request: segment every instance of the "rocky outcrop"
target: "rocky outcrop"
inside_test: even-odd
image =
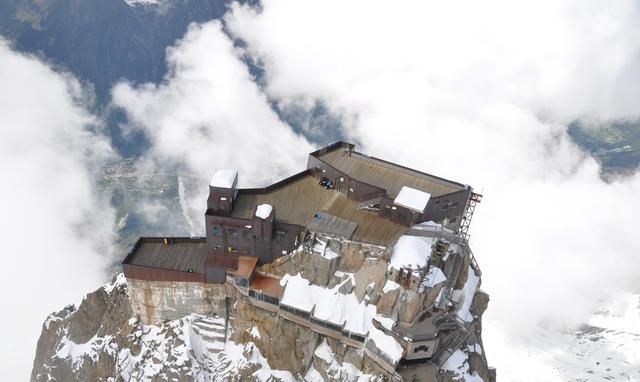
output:
[[[237,343],[254,343],[263,355],[269,360],[269,365],[277,369],[287,370],[294,374],[303,375],[310,361],[319,339],[320,335],[271,313],[255,308],[244,299],[232,303],[231,313],[233,318],[231,327],[233,332],[231,339]]]
[[[364,246],[348,242],[337,242],[324,246],[334,252],[298,251],[260,269],[272,275],[303,274],[303,285],[314,284],[315,291],[330,291],[329,299],[364,306],[371,314],[363,324],[367,333],[359,340],[345,337],[340,325],[335,329],[282,314],[277,304],[265,307],[252,300],[231,284],[173,283],[127,280],[121,275],[105,286],[87,295],[79,307],[69,306],[49,316],[43,326],[34,362],[32,381],[240,381],[367,381],[458,382],[466,380],[495,382],[495,371],[488,367],[482,340],[482,317],[490,297],[480,289],[479,273],[465,261],[455,279],[453,296],[446,311],[436,308],[443,282],[413,290],[390,280],[389,260],[384,251],[372,252]],[[436,351],[422,359],[389,367],[389,361],[380,361],[389,349],[401,347],[396,360],[424,351],[417,348],[425,343]],[[350,300],[340,300],[338,294],[351,295]],[[329,313],[325,304],[323,318]],[[444,346],[437,349],[436,341]]]
[[[150,324],[167,320],[174,320],[193,313],[205,315],[226,315],[226,294],[224,285],[206,283],[184,282],[151,281],[131,279],[129,283],[129,294],[133,313],[139,316],[144,323]]]

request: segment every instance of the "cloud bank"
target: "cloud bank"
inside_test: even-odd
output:
[[[78,82],[69,76],[55,72],[37,59],[14,52],[5,41],[0,39],[0,155],[0,171],[3,180],[0,201],[0,227],[2,234],[3,275],[0,280],[3,299],[0,326],[5,330],[0,352],[6,380],[28,380],[41,326],[47,314],[75,301],[104,281],[107,257],[112,240],[113,213],[108,203],[97,196],[91,167],[112,154],[107,142],[95,131],[96,121],[83,105],[81,99],[87,98]]]
[[[540,324],[564,329],[588,320],[592,312],[621,290],[636,290],[640,263],[636,216],[640,208],[640,175],[604,183],[596,162],[580,151],[567,136],[567,124],[577,120],[589,123],[639,118],[640,80],[640,3],[628,0],[608,4],[596,1],[545,1],[528,3],[504,1],[408,2],[264,0],[259,8],[235,5],[225,19],[233,36],[247,44],[248,53],[265,71],[265,91],[275,102],[303,105],[321,102],[342,119],[346,137],[361,143],[366,152],[467,183],[486,194],[472,225],[472,244],[483,271],[484,288],[493,296],[486,320],[502,334],[500,338],[485,337],[491,361],[504,370],[522,367],[491,354],[492,340],[522,344],[535,339]],[[521,376],[522,380],[539,380],[535,375]]]
[[[235,168],[240,170],[240,183],[241,187],[263,185],[301,170],[301,166],[312,146],[278,118],[241,59],[242,51],[235,47],[223,31],[220,22],[214,21],[203,25],[193,24],[182,40],[168,50],[167,58],[169,71],[162,83],[137,86],[122,82],[113,89],[113,104],[125,110],[133,128],[142,129],[151,141],[151,148],[147,154],[149,169],[174,168],[179,173],[192,174],[198,178],[199,190],[189,196],[190,213],[200,228],[208,182],[216,169]]]

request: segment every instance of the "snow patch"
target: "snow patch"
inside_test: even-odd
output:
[[[393,337],[388,335],[374,327],[371,327],[369,334],[369,339],[373,341],[378,349],[387,354],[392,361],[396,364],[402,357],[404,352],[402,347]]]
[[[213,187],[224,188],[233,188],[236,184],[238,175],[238,171],[235,169],[220,169],[215,172],[209,185]]]
[[[105,292],[109,294],[111,294],[113,290],[127,284],[126,279],[123,273],[119,273],[114,281],[106,284],[103,287]]]
[[[404,235],[399,238],[394,247],[390,261],[389,266],[396,269],[406,268],[415,269],[425,266],[431,254],[431,248],[436,239],[437,238],[428,237]]]
[[[259,330],[256,326],[254,326],[249,330],[249,334],[253,337],[257,339],[261,339],[261,336]]]
[[[262,219],[267,219],[271,213],[273,209],[272,205],[268,204],[261,204],[257,206],[256,212],[256,216]]]
[[[399,284],[391,280],[387,280],[383,288],[383,293],[387,293],[391,291],[395,290],[401,287]]]
[[[468,356],[464,352],[459,349],[456,349],[446,362],[441,366],[441,369],[451,371],[457,374],[463,374],[467,372],[469,368],[468,362]]]
[[[339,285],[331,289],[312,284],[299,274],[295,276],[285,275],[281,281],[281,285],[287,284],[280,303],[308,313],[315,307],[313,317],[339,326],[344,325],[344,329],[357,334],[366,335],[372,324],[372,319],[377,313],[376,306],[359,301],[354,293],[344,294],[339,292]]]
[[[445,275],[440,268],[436,267],[430,267],[427,273],[427,275],[423,284],[423,286],[428,287],[432,287],[438,284],[447,280],[446,276]]]
[[[470,311],[471,304],[474,296],[478,288],[479,283],[480,279],[475,273],[470,265],[468,268],[468,275],[467,280],[463,288],[456,299],[458,303],[458,308],[457,315],[463,320],[467,322],[473,321],[473,316]]]

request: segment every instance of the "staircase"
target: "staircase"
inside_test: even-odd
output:
[[[439,366],[441,366],[450,358],[453,353],[463,345],[471,334],[471,332],[462,324],[459,329],[455,333],[448,337],[442,342],[438,346],[438,351],[432,356],[432,360]]]
[[[209,355],[216,355],[225,348],[226,334],[226,319],[219,317],[211,317],[202,315],[198,315],[192,322],[192,328],[195,334],[197,334],[206,344]]]
[[[440,310],[446,310],[451,298],[461,267],[464,258],[464,254],[466,247],[464,245],[460,253],[451,254],[455,257],[452,260],[453,262],[447,274],[447,280],[442,290],[442,294],[438,302],[437,307]]]

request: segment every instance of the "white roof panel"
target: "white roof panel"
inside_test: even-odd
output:
[[[209,185],[213,187],[226,188],[233,188],[236,184],[238,174],[238,170],[234,169],[221,169],[216,171]]]
[[[256,216],[262,219],[267,219],[271,213],[273,209],[272,205],[268,204],[261,204],[257,206],[256,212]]]
[[[401,206],[414,210],[418,212],[423,212],[426,207],[429,200],[430,200],[431,194],[404,185],[395,199],[394,203]]]

